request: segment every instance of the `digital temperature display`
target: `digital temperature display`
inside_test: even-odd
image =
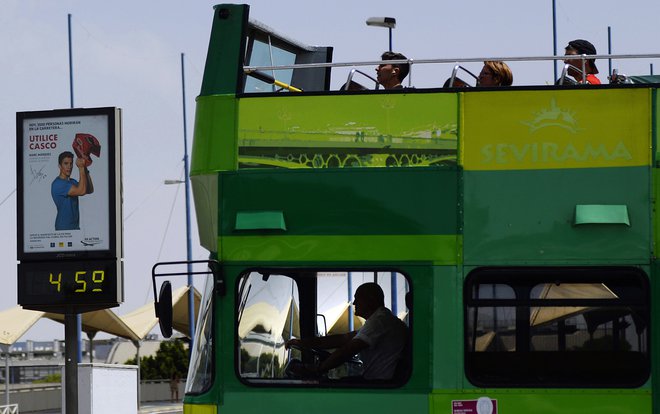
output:
[[[92,260],[82,261],[31,262],[19,264],[18,281],[19,303],[26,308],[39,309],[66,308],[66,307],[105,308],[118,305],[122,301],[121,287],[118,281],[121,268],[117,260]]]

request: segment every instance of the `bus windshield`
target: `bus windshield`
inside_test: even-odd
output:
[[[212,351],[213,347],[212,331],[213,321],[213,295],[214,277],[210,273],[207,277],[197,323],[197,328],[196,335],[190,361],[190,368],[186,384],[185,393],[200,393],[206,390],[212,383],[213,361],[213,355]]]

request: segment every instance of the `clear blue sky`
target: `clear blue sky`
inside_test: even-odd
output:
[[[192,141],[195,96],[199,92],[211,25],[213,2],[202,0],[182,1],[4,0],[0,21],[1,91],[0,130],[9,144],[1,154],[0,169],[8,179],[0,186],[0,201],[15,189],[15,112],[69,107],[67,13],[72,13],[75,107],[117,106],[123,108],[125,255],[125,303],[114,311],[125,314],[151,300],[150,271],[156,261],[185,259],[185,235],[183,187],[163,185],[163,180],[182,177],[183,137],[180,54],[185,52],[188,137]],[[473,1],[339,1],[332,2],[259,0],[251,3],[251,16],[284,34],[308,44],[335,46],[334,60],[339,62],[376,60],[387,47],[387,29],[367,27],[364,22],[370,16],[395,16],[394,49],[414,59],[495,56],[535,56],[552,54],[552,1],[503,0],[499,2]],[[591,39],[600,53],[607,53],[607,26],[613,27],[613,53],[659,53],[660,28],[656,21],[660,11],[660,1],[575,1],[557,0],[558,53],[573,38]],[[0,293],[0,310],[16,304],[16,198],[12,195],[0,208],[5,237],[0,240],[6,258],[0,264],[4,283]],[[553,82],[551,64],[526,65],[513,63],[514,84]],[[413,72],[415,86],[438,86],[449,76],[450,67],[434,67]],[[62,325],[41,321],[24,338],[46,340],[65,336]],[[626,73],[647,74],[650,61],[614,64]],[[206,259],[206,251],[198,246],[196,228],[193,233],[194,259]],[[338,72],[333,85],[343,84],[345,72]],[[605,81],[606,61],[598,63]],[[468,67],[477,73],[481,65],[472,63]],[[660,61],[655,61],[655,72],[660,74]]]

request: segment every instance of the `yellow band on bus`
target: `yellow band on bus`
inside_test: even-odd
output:
[[[188,404],[183,404],[183,414],[217,414],[217,405],[210,405]]]
[[[609,90],[596,89],[590,90],[523,91],[513,94],[498,91],[490,93],[464,94],[464,120],[461,131],[463,142],[463,164],[466,170],[521,170],[567,168],[592,168],[642,166],[651,164],[651,97],[649,89],[631,89]],[[645,136],[649,139],[639,139]]]

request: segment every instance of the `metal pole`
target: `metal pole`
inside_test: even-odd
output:
[[[553,56],[557,56],[557,39],[556,16],[556,0],[552,0],[552,15],[553,37]],[[556,60],[553,61],[554,77],[555,81],[558,77]]]
[[[70,108],[74,108],[74,97],[73,74],[72,49],[72,36],[71,23],[72,15],[68,13],[68,36],[69,58],[69,70],[70,92]],[[78,348],[77,362],[79,363],[82,362],[82,350],[81,317],[79,313],[76,317],[76,336],[78,344],[77,348]]]
[[[87,332],[87,335],[89,343],[89,360],[90,364],[93,364],[94,348],[94,339],[96,335],[99,332]]]
[[[77,388],[78,383],[77,360],[78,351],[76,313],[65,313],[65,320],[65,396],[66,414],[78,414],[78,407]]]
[[[192,259],[191,225],[190,212],[190,184],[187,139],[186,105],[185,96],[185,82],[184,59],[184,53],[181,53],[182,96],[183,118],[184,154],[185,184],[186,220],[187,244],[187,259],[190,263]],[[189,290],[188,295],[188,310],[189,322],[190,344],[190,350],[192,354],[194,343],[195,322],[194,317],[194,290],[192,272],[192,264],[188,263],[187,272],[188,270],[188,279],[187,281]]]
[[[397,290],[397,281],[396,272],[391,272],[391,287],[390,285],[391,291],[391,312],[396,316],[398,315],[398,311]]]
[[[81,318],[79,314],[73,313],[65,313],[65,342],[66,346],[65,353],[65,401],[67,414],[78,414],[78,363],[82,361],[81,345]],[[71,23],[72,15],[68,13],[68,35],[69,57],[70,104],[70,107],[74,109],[73,69],[72,52],[72,36]]]
[[[69,57],[69,70],[70,92],[70,108],[74,108],[74,103],[73,82],[73,74],[72,51],[72,42],[71,25],[71,21],[72,15],[68,13],[68,35]]]
[[[650,63],[650,75],[651,75],[655,74],[652,72],[654,72],[653,67],[653,63]]]
[[[389,50],[391,53],[393,49],[392,42],[392,29],[390,26],[389,31]]]
[[[348,329],[351,333],[354,329],[354,322],[353,307],[351,303],[353,299],[352,286],[352,272],[348,272],[347,285],[347,295],[349,304],[348,311]]]
[[[609,25],[607,29],[608,31],[608,54],[611,55],[612,53],[611,33],[611,28]],[[612,60],[610,57],[608,60],[608,71],[609,69],[608,75],[611,75],[612,73]]]
[[[140,357],[140,351],[141,341],[139,340],[134,340],[133,343],[136,347],[136,353],[137,375],[137,405],[138,411],[139,411],[141,404],[141,380]]]
[[[6,345],[4,349],[5,353],[5,403],[7,406],[10,405],[10,399],[9,378],[9,351],[10,345]]]

